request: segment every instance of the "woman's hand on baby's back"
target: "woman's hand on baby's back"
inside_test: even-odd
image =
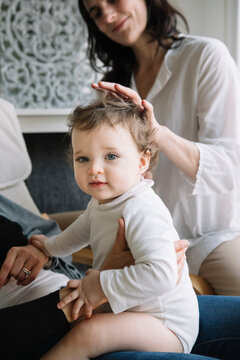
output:
[[[177,262],[178,274],[178,278],[177,283],[179,283],[181,279],[183,269],[186,258],[186,255],[185,255],[187,248],[188,250],[189,243],[187,240],[183,239],[184,240],[178,240],[174,242],[175,251],[176,251]]]
[[[119,269],[123,268],[126,266],[134,265],[135,263],[133,256],[127,244],[127,242],[125,236],[125,226],[123,217],[118,219],[119,224],[118,231],[116,237],[115,242],[111,250],[105,260],[100,270]]]

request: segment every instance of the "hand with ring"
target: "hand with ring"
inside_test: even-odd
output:
[[[25,279],[27,279],[31,273],[32,272],[28,269],[24,267],[23,266],[22,270],[25,274]]]
[[[0,270],[0,288],[7,284],[11,277],[14,277],[17,281],[17,285],[27,285],[33,281],[37,276],[39,272],[48,261],[48,257],[41,251],[34,246],[30,244],[30,245],[18,247],[12,247],[8,252],[5,260]]]

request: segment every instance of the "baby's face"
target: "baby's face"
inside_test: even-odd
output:
[[[89,131],[82,131],[74,129],[72,135],[74,170],[76,182],[81,190],[89,194],[101,203],[106,203],[116,198],[124,193],[141,180],[141,175],[148,169],[148,158],[143,154],[139,153],[136,145],[128,129],[121,126],[111,127],[104,125],[96,129]]]

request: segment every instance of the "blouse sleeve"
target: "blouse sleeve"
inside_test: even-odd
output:
[[[216,40],[212,42],[210,41],[201,54],[198,83],[197,108],[198,123],[199,127],[198,140],[196,143],[200,153],[200,159],[196,182],[193,185],[193,191],[192,195],[209,195],[219,193],[226,193],[236,188],[240,171],[240,78],[238,69],[235,63],[224,44]]]
[[[89,244],[90,228],[90,218],[89,214],[91,206],[91,200],[86,210],[67,228],[61,233],[55,236],[50,237],[45,240],[45,246],[47,250],[52,256],[59,257],[63,257],[68,256],[86,246]]]
[[[109,302],[114,313],[118,313],[143,303],[164,293],[176,286],[177,282],[177,264],[173,241],[179,238],[173,227],[170,215],[164,206],[151,211],[151,205],[147,208],[141,209],[142,204],[132,202],[130,211],[124,212],[125,227],[125,231],[127,242],[135,260],[135,265],[123,269],[102,271],[100,276],[102,288]]]

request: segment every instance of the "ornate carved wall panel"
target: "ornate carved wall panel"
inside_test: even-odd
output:
[[[99,74],[94,73],[89,66],[86,53],[87,45],[85,28],[77,7],[77,0],[0,0],[0,96],[10,101],[18,108],[72,108],[78,103],[88,102],[90,93],[90,83],[99,79]]]

